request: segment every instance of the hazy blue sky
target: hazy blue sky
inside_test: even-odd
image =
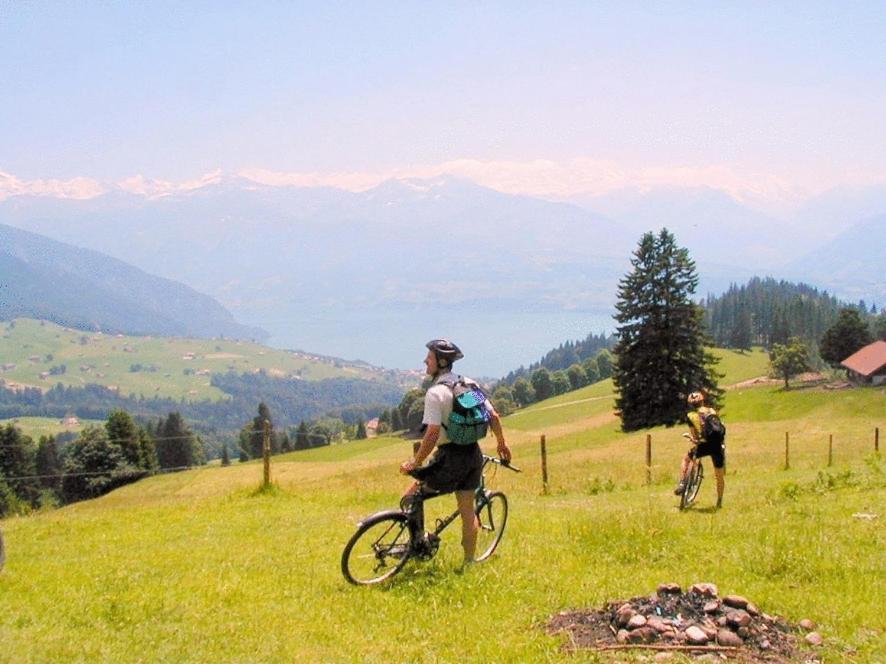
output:
[[[390,175],[427,175],[450,170],[508,190],[578,192],[647,183],[702,183],[776,196],[846,184],[886,181],[886,2],[446,2],[118,2],[0,2],[0,171],[9,182],[76,178],[117,181],[136,175],[172,181],[198,178],[211,170],[258,172],[271,179],[310,174],[320,181],[354,187]]]

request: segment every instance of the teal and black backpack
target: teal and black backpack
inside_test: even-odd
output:
[[[453,391],[453,407],[447,422],[443,426],[450,441],[460,445],[468,445],[476,443],[487,435],[489,422],[491,418],[490,412],[486,406],[487,397],[479,385],[460,376],[456,382],[442,382]]]

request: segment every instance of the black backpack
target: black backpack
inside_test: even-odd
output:
[[[487,435],[489,422],[491,418],[490,413],[486,406],[487,397],[479,385],[460,376],[456,382],[444,382],[453,392],[452,411],[447,421],[442,424],[450,441],[460,445],[468,445],[476,443]]]
[[[713,413],[705,415],[701,415],[702,425],[702,435],[705,441],[709,443],[722,445],[725,439],[726,429],[718,415]]]

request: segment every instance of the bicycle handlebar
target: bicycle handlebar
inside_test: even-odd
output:
[[[514,472],[519,473],[523,471],[517,467],[512,465],[510,461],[506,461],[502,459],[490,456],[483,454],[484,462],[491,462],[506,468]]]

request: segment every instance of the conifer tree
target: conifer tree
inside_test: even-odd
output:
[[[821,340],[819,350],[820,357],[834,367],[839,367],[841,362],[860,349],[873,341],[868,324],[862,317],[858,309],[851,307],[841,309],[837,322],[825,332]]]
[[[36,451],[31,438],[22,434],[21,430],[10,423],[4,427],[0,427],[0,480],[4,481],[10,493],[19,501],[25,505],[34,505],[38,497],[40,488],[38,480],[34,477],[36,473],[36,466],[35,461]],[[4,515],[9,505],[0,504],[0,516]]]
[[[62,467],[56,442],[53,436],[42,436],[39,441],[35,460],[36,474],[40,477],[39,482],[42,488],[52,492],[60,496]]]
[[[674,236],[665,228],[657,236],[650,232],[642,237],[631,261],[633,270],[619,282],[616,320],[618,324],[613,378],[618,395],[616,405],[621,417],[623,430],[628,431],[664,424],[673,425],[686,419],[686,396],[693,391],[705,390],[714,405],[721,395],[713,368],[715,358],[705,351],[706,336],[703,327],[703,311],[691,299],[698,282],[694,264],[685,248],[678,247]]]
[[[359,440],[367,438],[367,433],[365,424],[361,419],[357,425],[355,436],[355,439]]]
[[[230,466],[230,458],[228,450],[227,444],[223,444],[221,462],[221,466]]]
[[[116,409],[109,414],[105,424],[105,428],[109,442],[119,446],[126,462],[138,468],[141,464],[138,433],[136,425],[129,413],[120,409]]]

